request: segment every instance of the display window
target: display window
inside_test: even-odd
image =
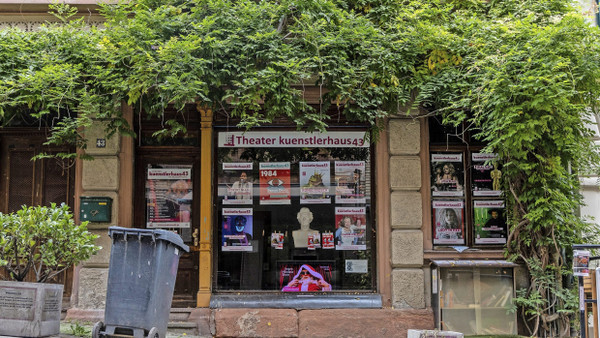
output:
[[[256,290],[279,292],[307,292],[374,291],[374,227],[371,212],[372,197],[371,170],[371,146],[365,139],[365,130],[352,128],[341,131],[330,131],[326,133],[309,133],[293,131],[255,131],[241,132],[217,131],[215,171],[216,175],[215,218],[216,268],[215,291],[241,290]]]
[[[462,126],[452,127],[444,126],[438,118],[432,116],[429,121],[430,152],[429,156],[432,229],[433,244],[437,246],[502,246],[506,244],[508,234],[505,205],[502,188],[502,167],[495,154],[482,152],[484,145],[470,136],[471,132],[462,128]]]

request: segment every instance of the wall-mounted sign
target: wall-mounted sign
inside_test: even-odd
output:
[[[325,133],[287,132],[279,132],[259,131],[257,132],[222,132],[218,134],[218,147],[233,148],[247,147],[258,148],[289,148],[308,147],[331,148],[346,148],[369,147],[369,143],[365,138],[365,132],[331,132]]]

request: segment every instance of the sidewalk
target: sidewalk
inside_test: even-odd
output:
[[[60,336],[53,336],[49,338],[87,338],[91,337],[91,333],[94,323],[85,323],[75,322],[61,321]],[[203,336],[195,335],[184,333],[180,333],[171,331],[167,331],[166,338],[207,338],[211,336]]]

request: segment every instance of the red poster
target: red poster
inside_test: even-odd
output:
[[[290,162],[267,162],[259,164],[260,192],[260,205],[287,205],[291,204],[290,171]]]

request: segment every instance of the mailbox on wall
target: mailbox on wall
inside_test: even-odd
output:
[[[101,222],[111,222],[112,200],[110,197],[80,197],[80,221]]]

